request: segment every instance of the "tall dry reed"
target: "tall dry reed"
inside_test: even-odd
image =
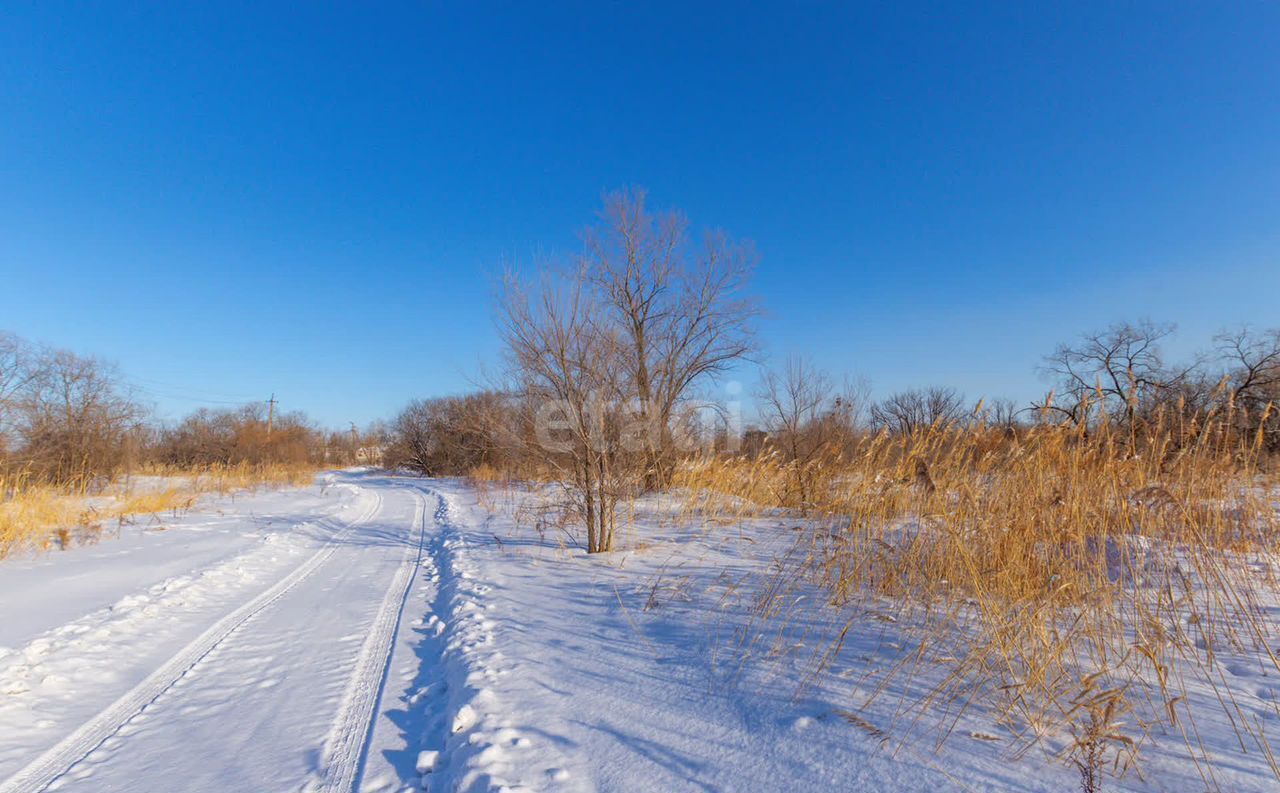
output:
[[[307,466],[246,463],[190,469],[151,466],[113,482],[77,482],[55,485],[36,480],[20,470],[0,474],[0,559],[17,551],[62,549],[99,539],[104,531],[117,530],[138,516],[188,511],[200,496],[207,494],[225,495],[261,487],[303,486],[313,481],[315,469]]]
[[[864,705],[897,691],[896,714],[901,726],[932,718],[941,741],[960,717],[980,702],[1023,748],[1043,743],[1082,768],[1082,778],[1124,773],[1155,733],[1181,736],[1209,788],[1220,787],[1196,722],[1208,700],[1232,724],[1243,751],[1261,753],[1280,777],[1260,721],[1245,714],[1222,670],[1221,655],[1243,656],[1278,675],[1274,622],[1264,605],[1277,602],[1272,552],[1279,528],[1274,484],[1261,473],[1257,439],[1232,434],[1230,416],[1197,426],[1162,418],[1139,434],[1103,423],[1091,428],[934,428],[908,436],[882,434],[863,439],[852,449],[799,467],[776,456],[688,460],[675,477],[694,511],[740,516],[781,509],[814,517],[783,573],[786,582],[771,582],[758,608],[770,617],[791,607],[791,587],[819,584],[844,623],[837,646],[867,626],[868,616],[895,623],[904,636],[896,663],[861,682],[873,692]],[[840,654],[834,646],[822,648],[819,665]]]

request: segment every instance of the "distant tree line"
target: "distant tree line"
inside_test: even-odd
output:
[[[184,468],[261,464],[314,465],[348,465],[357,462],[360,448],[381,448],[389,443],[389,432],[378,428],[353,436],[347,433],[323,431],[300,412],[277,413],[269,418],[265,402],[222,410],[200,409],[174,424],[158,421],[113,365],[96,358],[31,343],[9,332],[0,332],[0,475],[9,483],[18,482],[96,488],[123,472],[150,464]]]

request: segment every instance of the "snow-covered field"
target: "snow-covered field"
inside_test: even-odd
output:
[[[361,472],[327,474],[312,487],[204,501],[187,515],[89,547],[0,563],[0,781],[0,793],[47,790],[138,791],[562,790],[581,791],[1073,790],[1078,775],[1044,748],[1016,756],[998,725],[986,722],[981,702],[965,713],[942,746],[895,713],[895,697],[882,695],[863,708],[867,673],[893,656],[896,626],[870,619],[851,631],[842,653],[816,677],[813,660],[839,627],[825,608],[795,609],[781,622],[753,608],[772,564],[795,540],[787,522],[776,518],[729,525],[674,520],[669,503],[641,502],[621,552],[588,557],[554,531],[539,533],[524,509],[535,496],[518,492],[483,497],[464,483]],[[1191,790],[1205,787],[1180,742],[1168,741],[1149,753],[1142,775],[1108,782],[1108,789]],[[1233,750],[1224,727],[1217,783],[1228,790],[1275,790],[1276,782],[1262,753]],[[1264,671],[1227,663],[1240,682],[1241,710],[1273,725],[1276,711]]]

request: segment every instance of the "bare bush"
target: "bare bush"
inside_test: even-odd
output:
[[[462,396],[413,401],[398,415],[391,428],[390,461],[395,465],[403,465],[429,476],[466,475],[482,467],[511,470],[518,466],[517,455],[518,441],[514,433],[519,421],[518,409],[509,395],[493,391],[485,391]]]
[[[321,464],[326,461],[326,436],[300,412],[278,413],[269,421],[267,406],[263,403],[253,403],[237,409],[218,410],[200,409],[190,414],[175,426],[161,429],[150,456],[156,462],[182,468],[198,468],[241,464],[260,465],[279,463],[296,465]]]

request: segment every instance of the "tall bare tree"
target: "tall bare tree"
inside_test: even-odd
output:
[[[719,231],[706,231],[697,246],[691,241],[688,221],[677,212],[650,213],[643,190],[634,189],[607,195],[597,228],[588,231],[583,265],[593,290],[598,293],[606,310],[598,320],[612,327],[618,336],[622,366],[644,430],[646,489],[662,488],[669,481],[673,460],[672,423],[681,401],[707,380],[723,373],[754,350],[754,322],[759,307],[745,292],[756,256],[750,244],[735,242]]]

